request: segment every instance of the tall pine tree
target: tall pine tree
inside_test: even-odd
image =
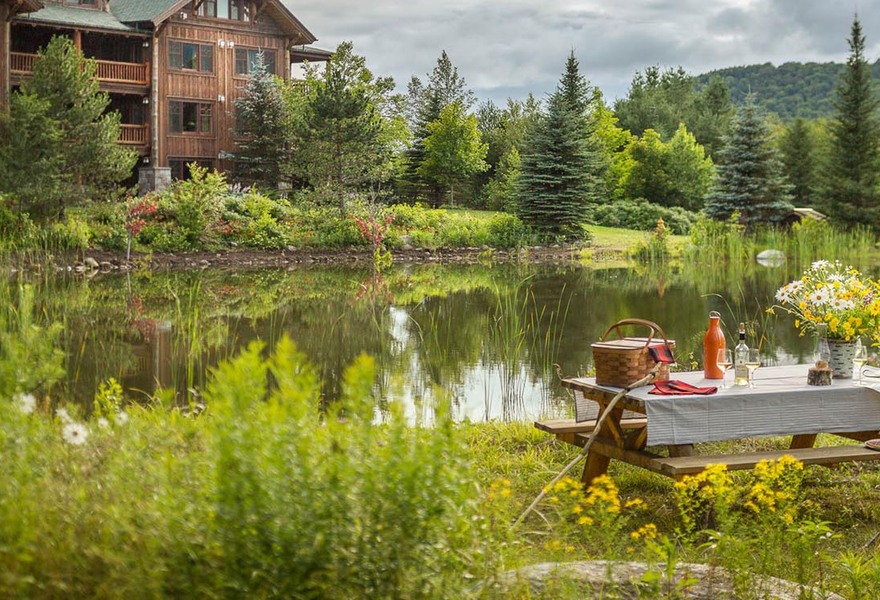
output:
[[[725,137],[725,144],[719,152],[716,187],[708,196],[705,211],[711,218],[725,221],[735,212],[739,212],[741,222],[748,226],[763,224],[779,224],[792,211],[790,186],[784,176],[777,150],[770,142],[770,133],[763,116],[750,94],[743,106],[737,111],[730,134]]]
[[[809,125],[804,119],[798,118],[785,129],[780,141],[780,148],[786,176],[792,185],[792,194],[795,205],[803,207],[812,207],[816,197],[816,148],[814,137]]]
[[[588,207],[601,202],[606,198],[604,176],[606,163],[600,142],[595,134],[594,121],[589,113],[591,98],[589,84],[580,73],[578,62],[572,51],[567,60],[565,70],[556,90],[549,98],[546,112],[534,125],[524,148],[518,195],[518,212],[523,220],[542,236],[551,237],[579,238],[585,236],[583,225],[588,215]]]
[[[877,116],[878,101],[872,89],[870,65],[864,55],[865,39],[857,15],[853,22],[849,42],[850,52],[844,77],[838,89],[835,107],[837,114],[831,125],[831,148],[825,179],[827,186],[825,192],[828,204],[826,208],[833,218],[846,226],[867,225],[877,228],[880,217],[878,190],[880,158],[880,127]]]

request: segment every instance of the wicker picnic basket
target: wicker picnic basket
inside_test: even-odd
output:
[[[656,363],[647,349],[652,346],[667,345],[671,351],[675,346],[675,341],[667,338],[660,326],[653,322],[641,319],[624,319],[609,327],[599,342],[591,344],[597,384],[618,387],[625,387],[647,376]],[[623,337],[620,328],[624,326],[642,326],[651,330],[647,337]],[[654,380],[669,380],[669,365],[661,362],[661,366]],[[607,340],[611,331],[616,331],[618,339]],[[655,339],[655,334],[659,334],[662,339]]]

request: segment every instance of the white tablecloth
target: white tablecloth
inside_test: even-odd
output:
[[[648,429],[647,445],[685,444],[743,438],[827,432],[834,433],[880,430],[880,387],[856,386],[853,379],[834,380],[831,386],[806,386],[808,365],[779,367],[762,367],[755,372],[756,388],[732,387],[733,373],[729,371],[726,378],[727,387],[710,396],[672,396],[650,395],[651,386],[635,389],[628,395],[645,400]],[[715,386],[718,380],[704,380],[702,372],[671,373],[671,377],[699,386]]]

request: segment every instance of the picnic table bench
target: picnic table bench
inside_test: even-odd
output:
[[[655,396],[648,394],[651,386],[631,390],[618,403],[603,424],[589,450],[582,477],[585,483],[606,472],[612,459],[622,461],[677,479],[698,473],[711,464],[725,464],[729,470],[754,468],[759,462],[789,455],[804,463],[830,466],[845,462],[880,460],[880,452],[855,444],[814,447],[818,433],[831,433],[860,442],[880,437],[880,392],[869,386],[857,386],[850,380],[835,380],[831,386],[806,386],[807,365],[784,366],[758,369],[755,388],[727,387],[710,396]],[[695,447],[696,443],[771,436],[791,436],[788,449],[722,454],[700,454]],[[596,425],[596,419],[570,420],[536,421],[535,426],[570,444],[583,447]],[[594,378],[570,378],[563,380],[563,386],[573,390],[578,403],[595,403],[597,416],[622,389],[597,385]],[[671,377],[699,386],[721,383],[704,380],[701,372],[675,373]]]

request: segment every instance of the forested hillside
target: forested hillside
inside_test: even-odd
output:
[[[769,63],[720,69],[697,76],[699,86],[705,85],[713,75],[720,76],[729,89],[734,103],[741,104],[750,90],[755,94],[757,104],[769,112],[775,113],[785,120],[800,117],[810,119],[827,117],[832,114],[834,94],[845,68],[843,63],[804,63],[788,62],[777,67]],[[880,84],[880,59],[871,65],[875,86]]]

